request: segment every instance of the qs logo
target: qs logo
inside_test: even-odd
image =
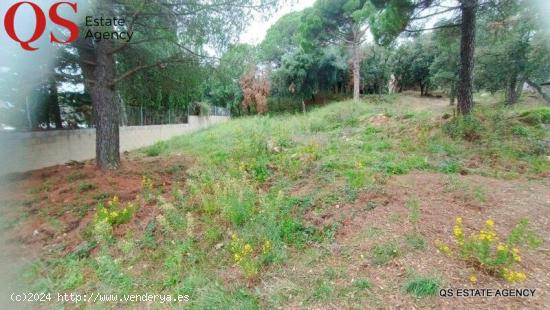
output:
[[[22,1],[14,4],[7,10],[4,19],[4,27],[9,37],[20,44],[23,49],[29,51],[34,51],[38,49],[30,45],[42,37],[46,29],[46,25],[47,21],[45,12],[35,3],[27,1]],[[52,33],[50,33],[50,42],[54,43],[67,44],[75,41],[78,37],[79,33],[79,29],[77,24],[58,15],[58,10],[61,5],[69,6],[76,14],[78,10],[77,3],[65,2],[58,2],[51,5],[48,12],[48,16],[52,23],[65,28],[70,32],[69,38],[64,41],[59,39]],[[25,40],[18,36],[15,24],[15,20],[18,10],[24,6],[30,6],[33,10],[36,22],[34,31],[31,37]]]

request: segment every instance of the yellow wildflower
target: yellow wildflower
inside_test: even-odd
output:
[[[234,257],[235,262],[236,262],[238,263],[241,259],[242,258],[237,252],[236,254],[235,252]]]
[[[504,279],[505,279],[509,282],[516,282],[523,281],[527,278],[524,272],[517,272],[512,270],[506,269],[508,268],[503,268],[502,272],[503,274]]]
[[[266,240],[263,245],[262,248],[262,250],[263,254],[267,254],[271,249],[271,244],[270,240]]]
[[[253,250],[251,245],[249,244],[245,244],[243,253],[248,254],[252,252]]]
[[[500,243],[499,243],[497,247],[497,251],[503,252],[508,251],[508,246],[506,244]]]
[[[525,274],[526,273],[521,272],[516,272],[515,275],[515,280],[518,281],[523,281],[527,278]]]
[[[469,276],[469,281],[473,284],[477,283],[477,278],[475,274],[473,274]]]
[[[454,236],[458,238],[462,236],[462,230],[460,226],[455,226],[453,232]]]
[[[497,236],[495,232],[491,231],[480,230],[478,238],[481,240],[492,241],[497,239]]]
[[[449,247],[449,246],[444,243],[437,240],[436,242],[436,246],[439,251],[446,255],[451,256],[451,251]]]
[[[491,219],[487,219],[485,223],[486,227],[489,229],[493,229],[495,225],[494,221]]]
[[[462,217],[457,217],[456,220],[456,224],[458,225],[462,225],[463,221]]]
[[[232,234],[231,238],[233,241],[237,241],[239,239],[237,235],[238,234]]]
[[[519,254],[519,249],[517,248],[513,248],[512,250],[512,254],[514,261],[519,262],[521,261],[521,256]]]

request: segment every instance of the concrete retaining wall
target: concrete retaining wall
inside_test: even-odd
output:
[[[72,160],[81,161],[95,158],[95,129],[82,129],[80,130],[61,130],[38,132],[0,132],[0,175],[18,172],[23,172],[66,163]],[[128,151],[151,145],[159,141],[166,140],[176,136],[186,134],[209,126],[216,123],[227,121],[230,118],[223,116],[211,116],[207,117],[189,116],[189,124],[138,126],[120,127],[120,134],[121,152]]]

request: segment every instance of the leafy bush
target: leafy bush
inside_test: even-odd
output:
[[[523,219],[513,228],[508,236],[500,241],[495,229],[495,222],[491,219],[486,220],[485,227],[478,232],[467,237],[464,233],[462,218],[458,217],[455,225],[453,231],[454,238],[458,246],[458,256],[478,268],[493,274],[500,276],[509,282],[513,282],[522,281],[526,279],[525,273],[513,270],[512,268],[521,261],[520,251],[519,247],[524,245],[532,247],[539,246],[541,241],[529,228],[527,219]],[[442,243],[438,243],[439,250],[452,257],[453,253],[449,246]]]

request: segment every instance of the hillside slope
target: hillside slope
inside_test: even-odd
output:
[[[76,166],[60,166],[37,171],[10,184],[24,190],[24,195],[10,195],[6,202],[15,207],[8,212],[5,230],[41,256],[25,271],[34,291],[81,291],[109,293],[156,293],[189,295],[190,309],[221,308],[322,308],[455,307],[484,308],[502,304],[502,299],[431,297],[437,288],[478,287],[525,287],[541,289],[533,298],[506,298],[509,306],[549,305],[547,274],[550,203],[550,109],[529,102],[507,109],[491,97],[481,97],[474,119],[454,119],[446,100],[405,96],[368,97],[361,103],[337,102],[302,115],[242,118],[187,136],[182,136],[125,156],[123,170],[105,175],[94,169],[91,162]],[[494,220],[499,237],[509,233],[522,218],[528,218],[530,230],[543,245],[523,252],[517,268],[527,275],[526,283],[509,284],[498,274],[492,273],[455,255],[446,255],[441,243],[456,249],[452,232],[456,217],[462,217],[467,233],[480,230],[488,218]]]

